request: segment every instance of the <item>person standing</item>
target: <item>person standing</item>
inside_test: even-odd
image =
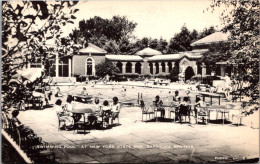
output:
[[[229,98],[231,87],[231,80],[227,73],[226,73],[224,78],[225,84],[225,96],[228,101],[229,99]]]
[[[120,104],[118,102],[118,98],[117,97],[113,97],[113,103],[111,107],[112,111],[112,117],[111,122],[112,124],[114,119],[115,121],[115,117],[116,119],[119,115],[120,109]]]

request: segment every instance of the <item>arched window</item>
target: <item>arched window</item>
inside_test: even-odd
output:
[[[156,70],[156,74],[160,73],[159,72],[159,63],[157,61],[155,64]]]
[[[151,74],[153,74],[153,64],[151,63],[149,63],[150,71]]]
[[[173,65],[172,67],[172,62],[168,62],[169,73],[171,72]]]
[[[161,64],[162,68],[162,72],[166,72],[165,67],[165,63],[163,61]]]
[[[131,62],[127,62],[126,67],[126,73],[131,73],[132,71],[132,63]]]
[[[122,72],[122,63],[121,62],[117,62],[116,66],[119,70],[121,74]]]
[[[90,58],[88,59],[87,60],[87,72],[86,70],[87,75],[92,75],[92,59]]]
[[[135,66],[135,72],[139,74],[141,74],[141,63],[139,62],[137,62]]]

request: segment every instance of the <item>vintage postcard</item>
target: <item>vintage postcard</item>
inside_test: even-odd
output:
[[[2,45],[1,66],[2,88],[1,93],[2,163],[204,163],[259,163],[259,1],[172,0],[122,0],[54,1],[46,1],[1,1],[2,15]]]

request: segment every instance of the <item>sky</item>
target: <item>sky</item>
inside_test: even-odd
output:
[[[78,27],[78,22],[83,19],[86,20],[95,16],[99,16],[102,18],[112,18],[114,15],[125,16],[130,20],[137,23],[137,25],[133,34],[139,39],[144,37],[148,37],[160,39],[161,37],[169,41],[174,35],[176,33],[180,32],[181,27],[185,24],[188,29],[191,30],[195,29],[201,32],[204,28],[212,26],[219,30],[223,27],[219,18],[221,13],[222,9],[215,10],[212,14],[211,9],[207,12],[206,10],[212,2],[209,0],[138,0],[140,1],[135,0],[129,1],[131,0],[111,0],[107,1],[103,0],[89,0],[87,1],[80,1],[75,7],[80,10],[74,15],[78,18],[74,22],[74,24],[70,24],[65,27],[64,34],[70,33],[73,29]]]

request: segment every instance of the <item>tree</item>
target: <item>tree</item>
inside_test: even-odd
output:
[[[166,52],[167,54],[167,49],[168,43],[165,39],[161,38],[160,39],[159,41],[156,49],[161,52],[165,54]]]
[[[115,45],[110,43],[114,43],[118,44],[119,48],[119,52],[124,54],[130,50],[129,47],[131,47],[130,40],[134,37],[132,34],[137,24],[133,22],[128,20],[127,17],[123,16],[113,16],[112,19],[104,19],[98,16],[93,17],[95,18],[91,18],[87,20],[81,20],[79,23],[79,28],[78,30],[74,30],[70,35],[74,42],[76,43],[80,42],[83,46],[87,46],[87,43],[90,42],[102,48],[107,49],[108,53],[112,53],[116,50],[113,47],[109,48],[106,46],[111,45]],[[85,40],[85,42],[81,42],[81,40]]]
[[[73,23],[73,19],[77,18],[73,15],[79,10],[74,8],[78,1],[64,1],[56,2],[34,1],[4,1],[2,4],[2,66],[1,64],[2,72],[2,79],[6,86],[2,91],[3,103],[8,103],[10,97],[17,100],[19,98],[15,96],[18,89],[8,85],[8,84],[16,70],[25,67],[29,63],[40,59],[40,62],[44,63],[51,51],[60,45],[61,26],[64,26],[68,23]],[[51,39],[55,41],[56,46],[49,48],[44,43]],[[24,88],[27,87],[22,84],[18,88]],[[57,48],[56,50],[58,54],[62,50]],[[16,65],[13,63],[18,61],[20,62]]]
[[[259,104],[259,56],[259,50],[260,46],[259,41],[259,5],[260,5],[258,0],[237,1],[227,0],[229,1],[223,0],[218,1],[214,0],[210,6],[213,9],[222,5],[233,8],[229,11],[224,10],[222,14],[221,20],[225,26],[224,31],[229,31],[231,35],[230,38],[230,44],[228,52],[230,52],[232,56],[228,59],[234,68],[234,70],[239,70],[233,72],[233,78],[236,80],[241,80],[249,85],[245,87],[239,89],[239,91],[250,97],[251,99],[247,105],[250,105],[255,103]]]
[[[173,82],[178,81],[179,77],[178,74],[179,76],[179,67],[174,66],[171,71],[170,73],[170,77],[171,81],[175,81]]]
[[[214,26],[212,26],[208,28],[204,28],[202,32],[201,31],[197,37],[197,39],[200,39],[205,37],[217,31],[215,30]]]
[[[118,68],[114,66],[112,62],[108,60],[104,60],[104,61],[96,65],[96,75],[103,78],[104,77],[107,75],[111,76],[115,74],[120,72]]]
[[[203,54],[201,60],[202,63],[206,63],[205,64],[210,66],[212,70],[216,72],[217,71],[217,67],[216,62],[225,61],[226,61],[231,57],[231,53],[229,51],[230,43],[228,42],[218,42],[220,43],[215,43],[210,46],[208,51],[204,53]]]
[[[190,32],[186,26],[185,24],[184,24],[181,29],[181,31],[182,32],[175,34],[173,38],[171,38],[169,45],[168,53],[175,53],[181,51],[187,51],[191,50],[191,46],[190,45],[192,40]]]

